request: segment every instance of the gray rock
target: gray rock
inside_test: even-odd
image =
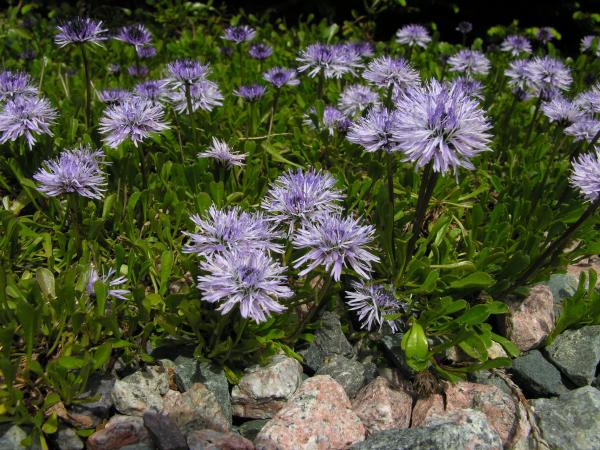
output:
[[[558,336],[550,346],[546,348],[549,358],[575,385],[579,386],[590,385],[593,381],[596,374],[596,370],[600,357],[600,325],[594,326],[586,326],[576,330],[565,330],[562,334]]]
[[[72,428],[66,427],[60,427],[56,435],[55,439],[56,445],[59,450],[81,450],[84,448],[84,444],[82,440]]]
[[[350,358],[354,355],[354,350],[343,333],[339,319],[335,313],[328,311],[322,314],[321,325],[315,334],[314,338],[309,347],[305,350],[300,352],[304,359],[305,364],[316,372],[323,364],[325,358],[334,355],[341,355]]]
[[[21,445],[21,441],[27,437],[27,433],[23,429],[16,425],[12,425],[4,431],[0,437],[0,449],[5,450],[26,450],[25,446]]]
[[[590,386],[585,386],[564,394],[557,398],[547,399],[539,399],[531,401],[537,421],[544,438],[552,449],[566,449],[591,450],[600,448],[600,391]]]
[[[195,430],[210,429],[226,432],[230,429],[228,421],[223,414],[221,406],[216,399],[215,395],[201,383],[194,383],[186,392],[182,393],[170,389],[164,398],[164,407],[162,413],[173,418],[181,431],[185,434]]]
[[[97,377],[91,377],[88,383],[86,392],[81,395],[79,399],[94,399],[83,403],[73,404],[69,409],[70,412],[80,415],[85,415],[99,419],[104,419],[109,417],[113,406],[113,401],[111,395],[115,382],[115,379],[107,377]],[[102,420],[95,420],[94,423],[98,423]]]
[[[264,426],[270,419],[256,419],[245,422],[239,426],[239,433],[244,437],[249,440],[254,441],[257,435]]]
[[[143,414],[144,425],[148,430],[158,450],[187,450],[188,447],[185,436],[180,431],[174,419],[169,416],[150,411]]]
[[[254,450],[254,446],[252,442],[237,434],[230,432],[224,433],[206,429],[207,430],[200,430],[189,433],[187,437],[187,441],[190,450]]]
[[[494,386],[498,388],[508,395],[512,396],[513,394],[511,389],[505,381],[501,378],[488,370],[481,370],[483,371],[478,371],[471,374],[470,375],[469,379],[476,383],[483,384],[490,386]]]
[[[565,299],[572,296],[576,291],[579,281],[569,274],[553,274],[547,282],[543,283],[549,287],[553,295],[555,316],[558,317],[562,309],[562,305]]]
[[[324,360],[324,364],[316,373],[316,375],[329,375],[343,387],[349,397],[353,398],[362,387],[366,384],[365,367],[358,361],[349,359],[340,355],[334,355]]]
[[[401,370],[404,375],[412,376],[413,372],[411,368],[408,365],[406,361],[404,352],[401,347],[401,342],[403,338],[403,333],[396,333],[398,334],[384,336],[381,341],[385,350],[397,368]]]
[[[163,404],[162,396],[169,390],[169,383],[166,371],[163,367],[159,366],[147,367],[145,371],[138,371],[120,380],[116,380],[111,395],[115,408],[122,414],[134,416],[141,416],[148,410],[152,410],[161,411]]]
[[[453,412],[443,417],[434,416],[427,421],[423,427],[416,428],[387,430],[375,433],[370,436],[364,441],[351,447],[354,450],[473,450],[502,450],[502,441],[495,431],[490,427],[483,413],[470,409],[465,409]]]
[[[362,363],[364,367],[365,380],[365,384],[369,383],[379,376],[378,369],[377,365],[375,363],[368,361],[369,362],[363,361]]]
[[[110,450],[119,449],[128,445],[140,443],[151,444],[151,438],[147,429],[144,427],[143,418],[135,416],[115,415],[106,423],[105,427],[89,436],[86,442],[87,450]]]
[[[546,360],[540,351],[536,350],[532,350],[525,355],[514,359],[511,370],[516,381],[526,394],[533,397],[537,397],[556,396],[566,392],[568,390],[562,382],[560,372],[556,367]]]
[[[155,450],[155,446],[149,443],[136,443],[134,444],[127,445],[125,446],[120,448],[119,450]]]

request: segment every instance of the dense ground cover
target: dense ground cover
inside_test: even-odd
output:
[[[580,55],[560,55],[553,45],[554,31],[543,28],[526,37],[516,29],[502,29],[500,45],[484,45],[463,22],[464,43],[449,43],[433,31],[417,26],[403,26],[392,42],[367,42],[360,29],[321,22],[292,27],[239,15],[226,23],[212,9],[159,10],[155,22],[117,28],[90,18],[34,16],[24,8],[9,10],[2,23],[4,47],[0,83],[0,190],[0,329],[1,413],[8,420],[31,424],[49,435],[56,429],[56,417],[43,414],[55,402],[75,403],[91,374],[152,361],[152,350],[168,343],[191,348],[195,357],[223,365],[231,385],[238,381],[242,368],[280,351],[299,359],[298,350],[312,339],[320,311],[336,310],[350,339],[376,348],[382,334],[404,333],[402,344],[409,370],[455,381],[470,371],[511,364],[509,358],[488,359],[487,350],[495,340],[513,357],[519,350],[495,328],[494,316],[507,313],[506,299],[525,296],[529,286],[565,269],[568,264],[599,252],[600,235],[596,229],[600,187],[600,162],[596,147],[600,133],[599,38],[584,37]],[[599,322],[597,295],[582,292],[563,312],[559,329]],[[456,345],[474,360],[468,364],[451,364],[444,355]]]

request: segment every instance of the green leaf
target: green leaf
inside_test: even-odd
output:
[[[111,355],[112,351],[112,345],[110,342],[106,342],[98,347],[94,353],[93,360],[93,369],[98,370],[102,368],[108,361]]]
[[[45,422],[42,427],[42,431],[46,434],[55,434],[58,428],[58,418],[56,413],[52,413]]]
[[[491,314],[500,314],[507,313],[508,309],[507,305],[501,302],[492,302],[489,303],[477,305],[471,308],[458,318],[455,320],[459,323],[466,325],[474,325],[485,322]]]
[[[455,290],[463,290],[484,289],[493,285],[494,284],[494,280],[488,273],[484,272],[474,272],[461,279],[454,281],[450,283],[449,288]]]
[[[142,305],[143,305],[145,309],[149,311],[155,309],[162,309],[165,305],[163,298],[159,294],[155,293],[151,293],[146,296],[142,301]]]
[[[424,329],[417,321],[413,321],[411,327],[405,334],[401,342],[401,347],[405,354],[407,362],[414,370],[419,371],[425,370],[429,365],[429,351],[428,344]]]
[[[66,369],[80,369],[86,365],[86,360],[72,356],[62,356],[56,360],[55,359],[56,364]]]
[[[99,280],[94,283],[94,289],[96,305],[96,312],[98,316],[104,316],[105,312],[105,306],[108,293],[108,288],[106,284],[101,280]]]
[[[494,333],[491,333],[492,340],[500,344],[511,357],[518,357],[521,353],[519,349],[516,345],[506,338],[502,336],[498,335]]]
[[[56,299],[55,286],[55,279],[53,273],[49,270],[45,268],[39,268],[36,272],[36,278],[37,282],[41,289],[42,293],[46,299]]]
[[[161,257],[160,264],[160,288],[159,292],[161,295],[165,295],[168,289],[168,283],[171,273],[173,266],[173,255],[171,251],[168,250],[163,252]]]

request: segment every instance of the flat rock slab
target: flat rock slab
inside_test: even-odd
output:
[[[122,414],[129,415],[142,416],[146,411],[151,410],[160,411],[163,406],[163,401],[162,396],[169,390],[169,382],[166,370],[162,366],[147,367],[145,371],[138,371],[120,380],[116,380],[111,393],[111,397],[115,407]]]
[[[184,435],[182,434],[173,418],[169,416],[154,412],[146,412],[143,417],[144,425],[148,430],[158,450],[187,450],[188,446]]]
[[[329,375],[343,387],[349,397],[353,398],[366,383],[365,366],[359,362],[355,360],[347,358],[341,355],[334,355],[324,359],[324,365],[317,370],[316,375]]]
[[[596,369],[600,360],[600,325],[594,326],[587,326],[574,330],[566,330],[558,336],[546,350],[551,361],[577,386],[583,386],[591,384],[594,380]]]
[[[145,427],[142,417],[117,415],[112,417],[107,423],[103,429],[94,433],[87,439],[86,446],[88,450],[114,450],[131,444],[144,443],[151,444],[151,439],[150,435]]]
[[[560,372],[555,366],[545,359],[541,352],[537,350],[533,350],[525,355],[513,360],[511,369],[514,379],[524,392],[531,397],[557,396],[568,391],[562,381]]]
[[[335,313],[327,311],[321,316],[321,325],[314,335],[314,339],[306,350],[300,352],[304,359],[304,363],[315,372],[324,364],[326,358],[333,355],[341,355],[350,358],[354,355],[354,351],[351,345],[343,333],[339,319]]]

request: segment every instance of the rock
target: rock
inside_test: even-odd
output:
[[[343,388],[329,376],[323,375],[317,375],[305,381],[284,407],[265,425],[256,438],[255,445],[257,449],[299,450],[306,449],[342,449],[352,444],[363,440],[365,436],[365,428],[356,414],[352,411],[350,402]]]
[[[116,380],[108,377],[92,376],[88,382],[87,389],[79,398],[94,400],[83,403],[72,404],[69,408],[69,415],[73,418],[75,422],[81,422],[80,428],[89,428],[98,425],[102,420],[109,417],[113,406],[113,401],[111,395],[112,390]],[[81,416],[88,416],[91,426],[85,424],[89,421]]]
[[[586,386],[566,393],[557,398],[547,399],[536,399],[531,402],[534,409],[535,416],[544,438],[552,449],[566,449],[589,450],[600,448],[600,391],[590,386]]]
[[[155,449],[154,445],[147,443],[138,443],[134,444],[130,444],[120,448],[119,450],[155,450]]]
[[[410,425],[412,406],[412,396],[405,390],[401,388],[393,389],[389,382],[383,377],[379,377],[361,389],[352,403],[352,408],[366,428],[368,433],[372,433],[388,429],[399,428],[408,428]]]
[[[530,289],[528,297],[523,300],[511,300],[507,302],[509,308],[509,312],[505,318],[505,335],[522,351],[528,351],[541,345],[543,341],[552,330],[554,326],[555,319],[553,297],[551,290],[547,286],[541,285],[536,285]]]
[[[0,437],[0,449],[5,450],[26,450],[26,447],[20,443],[27,437],[27,433],[23,429],[16,425],[12,425],[4,430]]]
[[[502,346],[498,342],[494,341],[492,341],[492,343],[490,347],[486,349],[487,351],[488,357],[491,359],[504,358],[508,358],[509,356],[508,355]]]
[[[254,450],[254,446],[251,441],[235,433],[223,433],[212,430],[197,430],[188,434],[187,442],[190,450]]]
[[[186,434],[194,430],[211,429],[224,432],[229,431],[229,423],[223,414],[221,406],[216,399],[215,395],[210,391],[202,383],[194,383],[186,392],[182,393],[170,390],[164,397],[164,405],[162,413],[171,416],[181,431]]]
[[[411,427],[418,427],[423,426],[428,418],[435,415],[442,416],[445,414],[444,399],[441,394],[432,394],[429,396],[424,398],[420,398],[415,402],[412,413]]]
[[[68,411],[62,402],[58,402],[45,411],[46,416],[53,414],[62,419],[66,423],[76,428],[94,428],[103,420],[89,411],[85,411],[81,414],[76,413],[74,409]]]
[[[147,429],[144,426],[142,417],[117,415],[111,418],[106,424],[104,428],[88,437],[86,444],[88,450],[115,450],[130,444],[143,443],[151,443],[151,439]]]
[[[395,365],[397,367],[406,375],[412,375],[413,371],[408,365],[405,358],[404,353],[401,347],[401,342],[403,337],[403,333],[398,333],[396,334],[383,336],[381,342],[386,352],[389,356]]]
[[[367,362],[363,361],[362,363],[364,367],[365,384],[369,383],[379,376],[378,369],[377,365],[375,363],[371,362]]]
[[[138,371],[120,380],[116,380],[111,395],[115,407],[121,414],[141,416],[149,409],[160,411],[163,405],[162,395],[166,393],[169,388],[169,383],[167,374],[164,368],[158,366],[153,367],[149,367],[144,371]]]
[[[188,446],[185,438],[177,426],[174,419],[169,416],[154,412],[149,411],[144,414],[143,419],[145,427],[147,428],[158,450],[187,450]]]
[[[542,397],[559,395],[567,391],[567,389],[562,382],[561,375],[558,369],[544,358],[544,356],[537,350],[532,350],[525,355],[518,358],[514,359],[511,369],[515,381],[528,396],[533,397]]]
[[[567,274],[553,274],[545,284],[549,287],[553,295],[555,317],[559,316],[562,309],[562,305],[565,299],[572,296],[576,291],[578,284],[577,278],[575,278],[571,275]]]
[[[84,444],[82,440],[72,428],[60,426],[54,438],[56,446],[59,450],[80,450],[84,449]]]
[[[257,435],[264,426],[268,421],[268,419],[255,419],[257,420],[252,420],[245,422],[239,426],[239,433],[244,437],[249,440],[254,441]]]
[[[233,388],[231,397],[233,414],[240,417],[263,419],[272,417],[296,391],[302,382],[302,367],[299,362],[284,355],[275,355],[266,366],[254,366],[246,369],[244,374],[238,385]]]
[[[594,269],[598,275],[600,272],[600,257],[597,255],[595,255],[590,257],[575,264],[567,266],[567,272],[574,280],[575,286],[577,286],[580,274],[584,271],[586,274],[586,279],[588,281],[587,274],[590,269]],[[600,287],[600,280],[596,282],[596,287]]]
[[[485,450],[502,450],[502,443],[500,438],[487,422],[485,415],[478,411],[467,409],[455,411],[443,417],[435,416],[429,419],[423,427],[407,429],[394,429],[383,431],[373,434],[364,441],[350,448],[354,450]]]
[[[343,387],[349,397],[353,398],[356,394],[366,383],[365,368],[359,361],[352,360],[340,355],[334,355],[324,359],[324,365],[319,368],[315,375],[329,375]]]
[[[321,325],[314,335],[314,339],[306,350],[300,352],[304,359],[304,363],[315,372],[322,366],[326,357],[334,355],[341,355],[350,358],[353,356],[353,349],[343,333],[339,319],[335,313],[328,311],[322,314]]]
[[[489,370],[480,370],[482,371],[477,371],[471,374],[469,381],[480,384],[495,386],[501,390],[508,395],[511,396],[513,395],[512,390],[504,380]]]
[[[596,373],[596,369],[600,360],[600,325],[594,326],[586,326],[576,330],[566,330],[558,336],[550,346],[546,348],[549,358],[575,385],[580,386],[588,385],[592,383]]]

